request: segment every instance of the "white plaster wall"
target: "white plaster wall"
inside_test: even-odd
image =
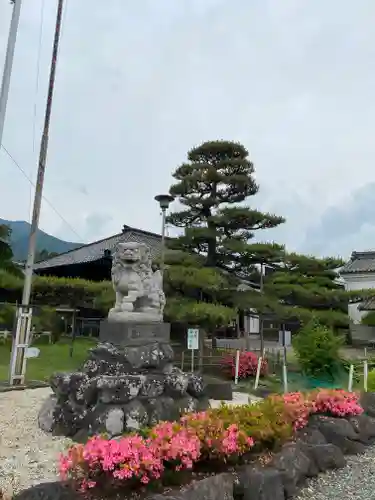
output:
[[[244,323],[244,325],[245,333],[252,334],[259,334],[259,316],[256,315],[256,311],[254,309],[251,316],[245,316]]]
[[[256,317],[253,316],[248,319],[250,319],[249,326],[249,333],[252,334],[259,334],[260,330],[259,325],[259,318],[258,316]]]
[[[359,307],[361,303],[357,303],[353,304],[349,304],[348,307],[348,314],[351,321],[355,324],[360,324],[363,317],[364,316],[366,315],[366,311],[361,311],[360,312]]]
[[[347,275],[342,276],[345,284],[345,290],[350,291],[354,290],[371,289],[375,289],[375,273],[358,273]],[[354,304],[349,304],[348,309],[348,314],[351,321],[356,324],[360,323],[362,318],[367,314],[366,311],[361,311],[358,309],[361,303],[356,303]]]

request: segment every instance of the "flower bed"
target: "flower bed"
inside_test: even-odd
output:
[[[139,435],[130,435],[116,440],[98,436],[91,439],[84,445],[78,444],[71,447],[60,459],[60,470],[62,479],[70,479],[83,490],[104,486],[111,488],[120,487],[135,489],[147,485],[163,485],[167,484],[172,472],[174,483],[179,474],[195,471],[204,465],[208,471],[211,463],[231,464],[246,463],[252,451],[269,449],[290,439],[296,431],[304,428],[313,414],[320,414],[340,417],[360,415],[363,411],[357,394],[339,390],[318,390],[307,394],[291,393],[283,396],[273,395],[255,405],[230,408],[223,406],[219,409],[185,415],[177,422],[171,423],[163,422]]]

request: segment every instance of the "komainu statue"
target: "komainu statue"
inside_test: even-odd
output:
[[[163,321],[163,313],[165,305],[165,296],[163,290],[163,283],[162,276],[159,270],[153,271],[150,250],[146,244],[135,242],[128,242],[118,244],[117,250],[114,256],[112,264],[112,281],[114,290],[116,294],[116,301],[114,306],[109,312],[108,319],[115,321],[122,321],[159,322]]]

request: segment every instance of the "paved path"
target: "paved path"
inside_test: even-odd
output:
[[[246,393],[238,392],[233,392],[233,399],[232,401],[228,401],[210,400],[210,404],[211,408],[218,408],[221,404],[222,402],[229,406],[233,406],[246,405],[252,402],[256,402],[262,399]]]

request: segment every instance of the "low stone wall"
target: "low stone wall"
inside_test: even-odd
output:
[[[294,441],[286,443],[279,452],[275,454],[267,465],[248,465],[237,468],[236,473],[224,473],[208,477],[177,490],[169,490],[167,494],[151,495],[146,500],[283,500],[295,497],[308,479],[328,470],[342,468],[346,465],[345,455],[364,453],[367,446],[375,444],[375,392],[362,395],[361,404],[365,411],[362,415],[346,418],[337,418],[320,415],[312,416],[308,426],[296,433]],[[55,482],[42,484],[24,491],[15,496],[13,500],[77,500],[82,498],[78,493],[74,492],[65,484]],[[113,500],[126,500],[125,496],[116,496]]]

